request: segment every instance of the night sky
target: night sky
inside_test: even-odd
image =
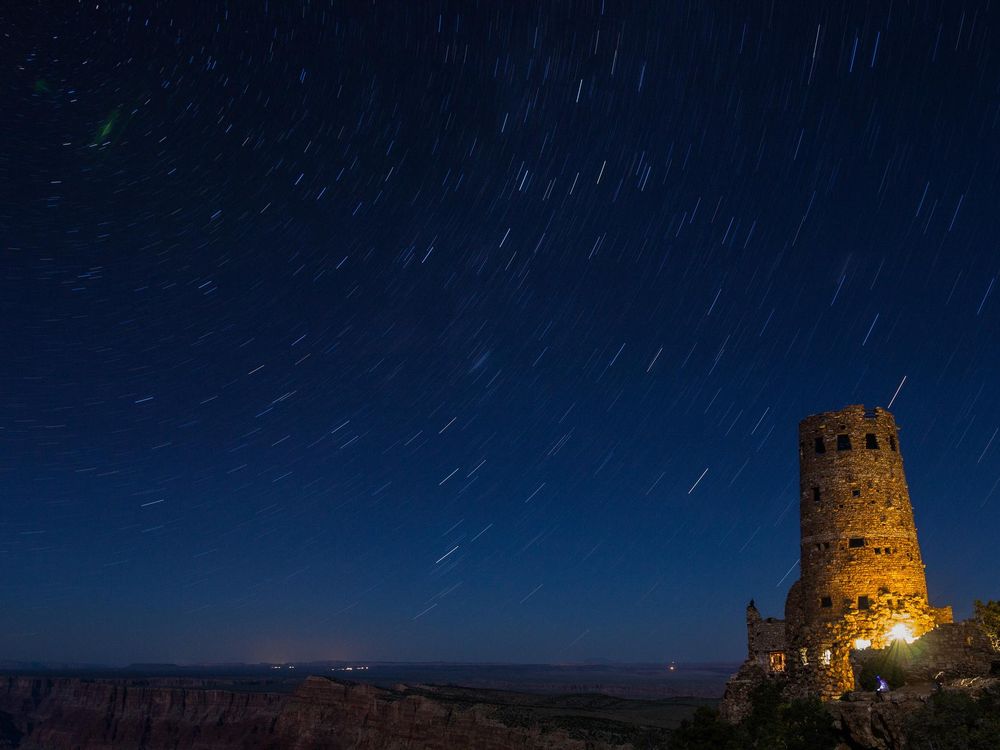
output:
[[[820,410],[893,404],[933,600],[969,617],[973,598],[1000,598],[1000,350],[1000,16],[988,3],[794,4],[796,11],[719,2],[304,2],[300,1],[11,3],[0,8],[3,69],[0,165],[0,658],[86,662],[360,659],[540,661],[740,660],[745,652],[744,605],[754,596],[764,615],[782,616],[785,592],[798,575],[797,421]]]

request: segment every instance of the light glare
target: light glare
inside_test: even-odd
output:
[[[913,642],[915,638],[911,629],[909,626],[903,623],[898,623],[891,628],[888,635],[891,641],[902,640],[909,644]]]

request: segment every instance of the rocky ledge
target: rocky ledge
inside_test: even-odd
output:
[[[911,715],[923,708],[938,690],[931,682],[906,687],[893,691],[880,700],[872,693],[855,692],[846,694],[842,700],[829,702],[827,706],[833,715],[845,748],[863,748],[867,750],[905,750],[912,745],[908,737],[908,720]],[[942,691],[946,694],[962,694],[975,697],[987,692],[1000,696],[1000,678],[969,678],[955,680],[943,686]]]
[[[513,747],[541,750],[598,750],[661,746],[679,719],[693,711],[694,705],[680,701],[630,701],[602,696],[576,696],[566,699],[490,691],[398,686],[393,690],[309,676],[291,693],[268,692],[256,686],[234,684],[222,690],[210,681],[155,679],[90,679],[63,677],[5,676],[0,677],[0,748],[63,750],[106,750],[110,748],[173,748],[177,750],[214,750],[224,748],[259,748],[269,750],[335,750],[340,749],[381,750],[411,748],[500,750]]]

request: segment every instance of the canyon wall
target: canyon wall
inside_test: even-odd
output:
[[[217,750],[223,748],[257,748],[269,750],[335,750],[339,749],[380,750],[411,748],[500,750],[515,747],[537,750],[598,750],[633,747],[605,727],[566,727],[524,720],[524,715],[493,704],[439,698],[418,689],[386,690],[372,686],[339,682],[321,677],[309,677],[291,694],[207,687],[196,681],[61,678],[9,676],[0,678],[0,747],[24,750],[106,750],[112,748],[174,748],[178,750]]]

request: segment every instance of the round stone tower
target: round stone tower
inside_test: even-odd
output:
[[[854,687],[847,656],[852,648],[884,647],[894,638],[916,638],[942,621],[950,621],[950,610],[932,610],[927,603],[927,586],[900,449],[899,432],[892,414],[880,408],[869,411],[857,405],[806,417],[799,425],[801,547],[801,577],[789,592],[786,608],[790,672],[808,675],[819,690],[829,696]]]
[[[927,586],[900,449],[898,429],[892,415],[880,407],[868,413],[863,406],[851,406],[839,411],[810,416],[799,423],[800,477],[801,573],[804,615],[812,621],[839,619],[845,608],[867,609],[881,588],[896,594],[916,595],[927,599]]]

